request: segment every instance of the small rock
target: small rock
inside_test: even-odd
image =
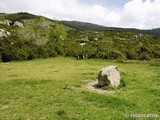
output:
[[[80,43],[81,47],[82,46],[86,45],[86,43]]]
[[[9,27],[12,23],[12,21],[11,20],[4,20],[4,24],[8,25]]]
[[[6,31],[6,35],[9,36],[10,36],[11,33],[8,31]]]
[[[22,21],[22,22],[27,23],[30,21],[26,19],[25,19],[23,20]]]
[[[0,29],[0,38],[3,37],[8,37],[11,33],[10,32],[3,29]]]
[[[0,21],[0,24],[4,24],[9,26],[13,23],[12,22],[11,20],[3,20],[5,21]]]
[[[104,68],[103,68],[99,71],[98,76],[98,85],[102,87],[104,86],[108,86],[117,87],[120,85],[120,79],[121,79],[119,71],[117,67],[118,66],[109,66]]]

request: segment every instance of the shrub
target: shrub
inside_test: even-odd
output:
[[[67,34],[65,30],[63,25],[58,23],[57,21],[55,24],[55,25],[52,26],[52,28],[50,28],[49,33],[49,38],[50,42],[51,42],[55,43],[60,42],[65,39],[66,39]]]
[[[113,51],[111,51],[107,53],[108,57],[108,59],[118,59],[123,57],[123,54],[121,52],[112,50]]]
[[[151,60],[152,56],[151,58],[151,55],[146,52],[141,54],[140,55],[138,59],[141,60]]]
[[[131,49],[130,50],[128,49],[125,54],[126,54],[126,58],[132,60],[136,60],[138,58],[137,54],[135,50]]]

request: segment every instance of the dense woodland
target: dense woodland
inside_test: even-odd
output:
[[[156,34],[153,35],[149,34],[130,31],[118,29],[98,31],[94,31],[82,29],[73,28],[59,21],[55,21],[39,16],[32,15],[27,13],[20,13],[16,14],[0,14],[0,22],[6,19],[14,21],[19,21],[23,23],[24,27],[25,28],[21,28],[13,26],[8,26],[0,23],[0,28],[11,32],[11,35],[7,37],[0,37],[0,55],[3,62],[6,62],[14,60],[29,60],[37,58],[45,58],[59,56],[59,55],[64,56],[69,56],[77,58],[75,59],[94,58],[100,58],[108,60],[117,60],[124,61],[128,59],[133,60],[148,60],[158,58],[160,58],[160,37]]]

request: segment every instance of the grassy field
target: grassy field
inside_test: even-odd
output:
[[[0,119],[3,120],[117,120],[132,119],[125,116],[127,114],[139,114],[137,113],[146,114],[160,114],[160,61],[156,60],[152,61],[129,61],[125,63],[120,63],[113,61],[99,60],[101,59],[80,60],[78,61],[73,58],[55,57],[57,58],[41,59],[29,61],[18,62],[0,63]],[[109,65],[117,65],[120,70],[122,79],[126,82],[126,86],[112,94],[107,93],[105,94],[99,94],[88,90],[86,86],[89,82],[91,82],[97,78],[97,74],[100,69]]]

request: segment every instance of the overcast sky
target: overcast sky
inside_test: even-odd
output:
[[[3,12],[8,13],[23,12],[27,12],[48,17],[52,19],[65,20],[74,20],[88,22],[94,23],[107,26],[110,27],[125,27],[132,28],[147,29],[156,28],[160,27],[160,0],[0,0],[0,12],[3,13]]]

